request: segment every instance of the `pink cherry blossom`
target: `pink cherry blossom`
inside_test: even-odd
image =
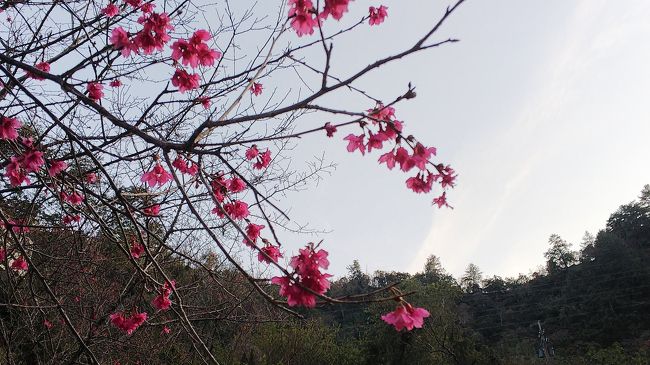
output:
[[[249,147],[245,153],[245,156],[247,160],[251,160],[255,158],[259,155],[259,150],[258,150],[256,145],[252,145],[250,148]]]
[[[0,139],[9,140],[14,140],[18,138],[18,130],[22,125],[17,118],[11,118],[3,116],[0,119]]]
[[[241,179],[236,176],[226,181],[226,186],[229,192],[232,193],[238,193],[244,191],[246,188],[246,183]]]
[[[393,325],[397,331],[400,331],[405,328],[407,332],[415,328],[422,328],[424,319],[430,316],[430,313],[426,310],[422,308],[415,308],[407,303],[400,303],[395,311],[386,314],[381,317],[382,320],[389,324]]]
[[[381,165],[381,163],[386,163],[386,165],[391,171],[395,166],[396,162],[395,155],[395,151],[390,151],[386,153],[382,155],[381,155],[378,161]]]
[[[446,197],[446,192],[444,192],[438,197],[433,199],[433,204],[438,206],[438,208],[442,208],[444,206],[453,209],[448,203]]]
[[[275,262],[277,263],[279,258],[283,257],[278,246],[269,245],[264,247],[263,247],[259,253],[258,251],[258,261],[268,263]],[[267,255],[268,255],[268,257],[264,255],[262,252],[263,252]]]
[[[426,170],[426,164],[432,156],[436,156],[436,148],[434,147],[427,148],[418,142],[415,147],[411,158],[414,164],[421,170]]]
[[[48,174],[52,177],[54,177],[63,171],[68,167],[67,163],[63,161],[52,161],[51,163],[50,161],[50,166],[48,169]]]
[[[77,214],[73,215],[67,215],[63,217],[62,221],[64,225],[69,225],[73,223],[74,222],[80,222],[81,218],[81,216]]]
[[[189,74],[184,70],[180,69],[176,69],[176,70],[172,78],[172,85],[178,88],[181,93],[198,88],[200,84],[200,76],[197,74]]]
[[[325,0],[325,6],[323,12],[321,13],[321,17],[326,18],[330,15],[336,20],[340,20],[345,12],[347,12],[349,3],[352,0]]]
[[[243,242],[248,245],[252,247],[251,240],[254,244],[260,236],[261,230],[265,228],[265,226],[252,223],[249,223],[246,228],[245,230],[247,239],[246,237]]]
[[[8,177],[12,186],[19,186],[24,183],[30,184],[30,180],[27,176],[27,172],[20,161],[20,159],[12,156],[10,159],[10,163],[6,166],[5,176]]]
[[[369,116],[373,124],[375,124],[379,121],[389,122],[394,118],[395,114],[395,109],[390,106],[386,106],[382,105],[384,104],[378,103],[375,108],[367,110]]]
[[[211,105],[211,99],[207,97],[200,97],[198,100],[202,105],[204,108],[205,109],[209,109]]]
[[[270,150],[267,149],[265,152],[258,156],[258,158],[257,162],[253,164],[253,168],[256,169],[260,170],[265,168],[268,167],[271,161],[271,154]]]
[[[327,137],[333,137],[334,133],[337,131],[337,127],[333,125],[329,122],[327,122],[324,127],[326,132]]]
[[[119,14],[119,7],[113,3],[108,4],[105,8],[101,10],[102,14],[106,15],[109,19],[110,18],[114,17]]]
[[[141,257],[141,256],[145,251],[143,246],[138,242],[134,240],[133,240],[130,247],[130,253],[133,258],[137,259]]]
[[[156,187],[156,185],[161,186],[172,180],[172,175],[163,168],[160,164],[161,163],[157,163],[150,171],[143,174],[141,178],[141,181],[147,184],[151,187]]]
[[[39,62],[41,63],[37,63],[34,67],[37,69],[46,73],[50,73],[50,64],[46,62]],[[26,71],[26,76],[32,79],[37,80],[44,80],[44,78],[33,73],[28,71],[27,73]]]
[[[97,182],[98,181],[98,177],[95,173],[91,172],[85,175],[85,181],[90,184],[93,184]]]
[[[54,326],[53,325],[50,321],[49,322],[46,318],[43,322],[44,327],[48,328],[46,329],[50,329]]]
[[[156,205],[153,205],[143,209],[143,213],[148,216],[158,216],[161,208],[159,204],[154,204]]]
[[[356,136],[353,134],[349,134],[348,136],[344,138],[344,140],[348,140],[348,144],[347,148],[348,152],[353,152],[358,149],[361,153],[363,155],[365,155],[365,148],[364,141],[365,135],[363,134]]]
[[[151,13],[155,7],[156,5],[150,2],[143,4],[140,8],[143,13]]]
[[[164,45],[172,38],[167,32],[174,29],[167,13],[155,13],[146,13],[138,19],[138,23],[143,24],[143,29],[136,34],[134,41],[138,48],[142,50],[145,55],[151,54],[155,51],[161,51],[164,49]]]
[[[369,136],[367,146],[367,150],[369,154],[371,152],[373,148],[377,149],[381,149],[383,146],[383,142],[387,140],[387,137],[383,134],[380,133],[374,134],[371,132],[369,132]]]
[[[254,82],[252,86],[251,87],[251,93],[255,95],[256,96],[258,96],[262,94],[263,85],[260,83]]]
[[[395,155],[395,161],[400,164],[400,169],[405,172],[406,172],[410,171],[414,166],[415,168],[415,163],[411,158],[408,152],[405,148],[401,147],[400,147],[396,150]]]
[[[429,173],[426,180],[422,173],[418,173],[418,175],[410,178],[406,180],[407,187],[417,193],[427,193],[431,191],[433,180],[433,176]]]
[[[330,265],[327,259],[328,253],[321,249],[317,253],[311,244],[305,248],[300,250],[300,254],[291,259],[290,266],[294,268],[297,279],[285,276],[281,277],[275,277],[271,279],[272,283],[280,286],[279,294],[287,298],[287,303],[290,307],[299,305],[312,308],[316,305],[316,296],[310,292],[301,288],[294,280],[304,287],[309,289],[318,294],[324,294],[330,287],[329,279],[332,275],[320,272],[321,268],[325,269]]]
[[[169,327],[165,326],[164,326],[161,332],[161,334],[167,334],[171,333],[171,329]]]
[[[65,201],[74,206],[80,205],[84,201],[84,197],[81,193],[74,192],[71,194],[66,194],[68,193],[62,191],[61,194],[61,199]]]
[[[44,165],[45,161],[43,157],[43,153],[34,149],[30,149],[22,155],[19,159],[22,165],[27,172],[34,172],[39,171],[40,167]]]
[[[289,0],[290,9],[289,10],[288,16],[291,20],[291,25],[299,37],[313,34],[314,28],[318,26],[318,19],[313,8],[313,3],[309,0]]]
[[[130,335],[141,325],[145,322],[148,317],[147,312],[139,313],[135,313],[131,316],[127,317],[121,312],[116,312],[109,316],[111,322],[114,326]]]
[[[378,8],[373,7],[375,6],[371,6],[369,9],[369,23],[371,26],[380,24],[384,21],[388,14],[387,13],[387,7],[383,5],[382,5]]]
[[[95,82],[91,82],[87,84],[86,89],[88,93],[89,98],[95,101],[99,100],[104,96],[103,89],[103,85],[99,83]]]
[[[195,68],[200,65],[205,66],[212,66],[217,59],[221,58],[221,53],[217,51],[210,49],[205,42],[212,38],[208,31],[204,30],[197,30],[190,39],[186,40],[182,39],[177,41],[172,44],[172,59],[176,61],[180,60],[183,65]]]
[[[15,259],[11,262],[10,267],[15,271],[27,271],[29,266],[27,262],[23,256],[19,256],[19,257]]]
[[[142,0],[125,0],[124,2],[129,5],[133,7],[134,8],[139,8],[141,6],[142,2]]]
[[[116,80],[112,80],[109,84],[109,86],[116,88],[122,86],[122,82],[118,79],[114,79]]]
[[[120,50],[123,57],[127,57],[133,52],[137,53],[138,49],[137,45],[130,39],[128,34],[122,27],[118,27],[112,30],[111,35],[109,42],[116,50]]]
[[[244,219],[249,216],[248,204],[239,200],[237,200],[231,203],[224,205],[224,209],[232,219],[240,220]]]

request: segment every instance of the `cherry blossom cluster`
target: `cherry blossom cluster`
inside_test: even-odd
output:
[[[370,153],[373,149],[381,150],[386,142],[393,142],[393,148],[380,156],[378,162],[385,165],[390,171],[398,165],[401,171],[408,172],[415,169],[418,173],[406,180],[406,187],[417,193],[428,193],[432,191],[433,183],[437,181],[443,189],[454,186],[456,177],[455,171],[451,167],[433,163],[432,159],[437,152],[435,147],[427,147],[410,136],[405,138],[402,136],[403,122],[395,120],[395,109],[390,106],[384,106],[380,103],[376,107],[367,111],[368,122],[363,120],[360,125],[364,133],[357,135],[351,133],[344,138],[348,143],[347,150],[352,153],[358,150],[363,155]],[[448,206],[445,191],[441,195],[435,198],[433,203],[439,207]],[[324,128],[328,136],[332,136],[337,129],[331,124],[326,124]]]
[[[306,35],[312,35],[317,27],[330,16],[336,20],[340,20],[347,11],[349,4],[352,0],[325,0],[323,8],[320,12],[315,7],[314,3],[310,0],[288,0],[289,9],[288,16],[291,26],[299,37]],[[378,25],[382,23],[388,15],[386,6],[382,5],[377,8],[373,6],[369,7],[369,13],[368,17],[370,25]]]
[[[322,295],[329,289],[330,285],[329,279],[332,275],[321,272],[321,269],[326,269],[329,267],[328,252],[322,249],[317,250],[315,244],[310,244],[300,250],[298,255],[292,257],[290,264],[294,272],[287,276],[278,276],[271,279],[272,284],[280,285],[279,294],[287,298],[287,302],[289,306],[303,306],[309,308],[315,307],[316,303],[316,294]]]
[[[125,332],[130,335],[147,320],[148,316],[146,312],[138,313],[139,312],[134,313],[130,316],[126,316],[124,312],[117,312],[110,315],[110,320],[113,325],[117,328]]]
[[[148,55],[158,51],[162,51],[172,37],[167,33],[175,28],[170,24],[170,19],[167,13],[155,13],[152,6],[133,6],[142,9],[143,15],[137,20],[143,27],[137,33],[131,34],[121,27],[114,28],[111,33],[110,44],[116,49],[121,51],[122,56],[128,57],[132,54],[142,53]],[[171,58],[176,66],[171,80],[173,85],[182,93],[199,88],[201,78],[198,73],[191,73],[178,65],[178,61],[184,66],[188,66],[194,69],[200,66],[213,66],[216,60],[221,58],[220,52],[210,48],[206,42],[213,38],[207,30],[198,30],[188,39],[178,39],[171,46]],[[207,108],[209,104],[209,99],[204,99],[200,102]],[[110,11],[111,16],[105,12],[108,17],[117,15],[114,11]],[[132,1],[128,4],[137,4]]]
[[[175,286],[175,281],[173,280],[170,282],[165,282],[161,288],[160,294],[155,297],[152,301],[152,305],[156,308],[163,311],[168,310],[171,306],[171,302],[170,297]]]

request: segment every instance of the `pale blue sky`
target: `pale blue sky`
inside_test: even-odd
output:
[[[608,1],[537,1],[468,1],[450,18],[436,39],[459,38],[461,42],[430,51],[384,68],[361,81],[360,86],[387,100],[398,94],[410,80],[417,86],[418,97],[398,107],[398,118],[405,120],[408,131],[439,149],[439,156],[459,171],[458,186],[448,194],[454,211],[430,207],[431,196],[416,195],[404,188],[405,175],[377,166],[377,156],[349,155],[341,138],[349,132],[340,132],[336,140],[324,145],[322,136],[305,139],[295,152],[297,158],[325,153],[326,158],[339,164],[337,170],[314,188],[290,196],[291,216],[314,227],[334,231],[322,237],[331,253],[331,272],[340,275],[355,257],[369,273],[378,269],[416,272],[430,253],[440,256],[446,269],[458,277],[470,261],[478,264],[485,274],[506,276],[527,273],[542,263],[549,234],[556,233],[577,244],[586,230],[595,233],[618,206],[635,198],[643,185],[650,182],[649,106],[650,52],[646,45],[650,30],[650,2],[642,0]],[[334,70],[342,75],[364,65],[386,52],[405,48],[437,19],[448,2],[386,2],[390,14],[385,24],[336,43]],[[373,2],[353,1],[350,12],[361,14]],[[329,100],[331,104],[353,108],[351,100]]]

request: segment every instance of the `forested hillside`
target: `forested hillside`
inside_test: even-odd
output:
[[[490,277],[485,279],[476,265],[470,264],[464,276],[457,280],[447,274],[436,256],[430,256],[422,272],[415,274],[377,271],[371,275],[365,274],[357,260],[349,266],[349,274],[332,284],[332,296],[353,296],[399,282],[405,290],[415,292],[409,299],[432,313],[423,329],[407,333],[396,333],[378,318],[378,314],[390,310],[390,304],[360,304],[356,306],[323,306],[317,315],[310,315],[308,321],[285,324],[266,325],[262,360],[254,357],[245,358],[247,364],[307,363],[422,364],[646,364],[650,363],[650,210],[650,186],[645,186],[638,200],[623,205],[611,215],[605,227],[594,236],[586,232],[578,251],[573,251],[570,244],[557,235],[550,235],[544,271],[512,278]],[[336,354],[337,360],[307,349],[293,348],[292,343],[302,336],[321,336],[323,346],[318,351]],[[538,320],[549,342],[540,344]],[[544,358],[539,357],[540,346],[544,349]],[[313,358],[303,357],[313,353]]]

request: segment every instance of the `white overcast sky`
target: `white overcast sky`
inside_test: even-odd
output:
[[[455,167],[460,174],[457,187],[448,194],[453,210],[430,207],[432,196],[417,195],[404,188],[405,175],[376,165],[377,154],[363,157],[346,153],[343,138],[349,131],[340,131],[336,140],[324,144],[322,136],[305,139],[294,153],[301,158],[322,154],[339,165],[334,173],[309,190],[291,195],[286,203],[296,221],[333,232],[317,237],[324,238],[332,263],[331,272],[340,276],[354,258],[369,272],[379,269],[417,272],[429,254],[437,254],[448,271],[458,277],[470,261],[478,265],[486,275],[510,276],[528,272],[543,263],[549,234],[556,233],[577,245],[586,230],[596,234],[617,207],[636,198],[643,185],[650,182],[650,47],[650,0],[599,1],[535,0],[469,0],[449,19],[436,39],[458,38],[462,41],[436,49],[384,68],[361,81],[360,86],[387,100],[404,90],[410,80],[417,88],[418,97],[398,107],[398,118],[405,120],[407,131],[439,149],[439,158]],[[387,1],[389,13],[386,23],[335,43],[334,71],[344,75],[372,61],[382,54],[405,48],[436,21],[448,3],[444,1]],[[372,2],[358,0],[351,3],[351,14],[361,15]],[[338,100],[342,106],[353,107],[344,100]]]

